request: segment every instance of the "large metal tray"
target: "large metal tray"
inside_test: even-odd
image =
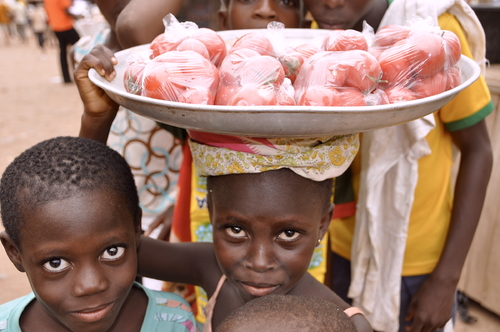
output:
[[[480,68],[474,61],[462,55],[459,64],[463,81],[459,86],[438,95],[407,102],[387,105],[358,107],[265,106],[248,106],[244,107],[188,104],[159,100],[131,94],[125,91],[123,83],[123,75],[127,65],[126,60],[132,53],[147,49],[150,45],[142,45],[115,53],[119,63],[116,67],[117,77],[110,83],[92,69],[89,73],[90,80],[105,91],[114,101],[136,113],[160,122],[188,129],[222,134],[257,137],[318,137],[328,135],[341,135],[362,132],[403,123],[420,118],[439,109],[450,101],[462,90],[477,80],[480,75]],[[287,45],[295,45],[316,40],[324,34],[326,30],[302,29],[285,29],[285,37]],[[219,32],[229,45],[239,36],[253,30],[235,30]]]

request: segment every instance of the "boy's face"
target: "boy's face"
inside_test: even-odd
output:
[[[309,181],[293,173],[278,177],[269,176],[263,177],[259,174],[230,175],[223,184],[218,184],[209,195],[209,208],[213,229],[214,248],[221,270],[236,287],[244,300],[248,301],[254,298],[270,294],[286,294],[300,281],[308,269],[315,247],[326,231],[331,217],[331,209],[326,211],[323,201],[317,199],[319,195],[313,191],[316,186],[304,185],[304,181]]]
[[[387,0],[304,0],[305,8],[310,11],[314,19],[318,24],[320,28],[327,29],[355,29],[361,32],[363,20],[367,20],[369,24],[377,28],[379,22],[371,22],[370,17],[373,13],[371,11],[377,11],[379,8],[384,11],[387,6]],[[385,6],[381,5],[385,2]]]
[[[227,11],[219,11],[219,25],[221,30],[240,29],[247,29],[266,28],[269,22],[278,21],[284,23],[286,28],[301,28],[302,16],[300,9],[300,0],[230,0]]]
[[[40,326],[54,326],[65,327],[73,331],[107,331],[116,319],[136,277],[137,260],[136,255],[139,232],[134,225],[133,216],[117,194],[103,191],[92,191],[76,197],[53,201],[27,210],[24,216],[26,222],[21,230],[19,250],[2,235],[2,242],[10,258],[19,270],[26,272],[37,300],[32,306],[41,314],[39,320]]]

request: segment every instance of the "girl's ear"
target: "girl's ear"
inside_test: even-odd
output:
[[[219,30],[228,30],[228,14],[227,9],[222,10],[222,9],[218,11],[218,18],[219,26]]]
[[[20,252],[17,246],[8,235],[6,232],[1,232],[0,235],[0,239],[3,246],[9,258],[14,265],[17,269],[17,270],[21,272],[25,272],[25,270],[23,266],[22,259]]]
[[[324,236],[328,230],[331,220],[333,215],[334,209],[335,204],[332,203],[326,211],[324,215],[321,220],[320,227],[320,239],[323,239]]]

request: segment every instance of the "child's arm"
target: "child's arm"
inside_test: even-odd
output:
[[[117,75],[113,67],[118,63],[111,50],[101,45],[97,45],[87,56],[86,54],[75,70],[74,77],[79,93],[84,105],[84,112],[82,116],[80,131],[79,136],[96,140],[101,142],[106,143],[111,125],[116,115],[119,105],[112,100],[103,90],[92,83],[88,76],[89,69],[94,68],[101,75],[110,81]]]
[[[464,129],[452,132],[453,141],[461,153],[459,171],[456,182],[450,227],[442,254],[435,269],[413,297],[408,311],[407,320],[413,319],[412,332],[419,331],[433,331],[442,326],[449,320],[452,309],[457,284],[479,220],[492,167],[492,154],[490,142],[484,119],[475,125]]]
[[[116,22],[116,33],[121,46],[127,48],[151,42],[156,36],[165,31],[165,27],[163,23],[163,18],[170,13],[176,15],[182,6],[183,0],[131,0],[129,4],[121,12]]]
[[[202,286],[210,295],[215,288],[218,281],[222,275],[222,273],[218,266],[212,243],[172,243],[158,240],[142,236],[140,242],[138,254],[138,273],[139,275],[156,279]]]

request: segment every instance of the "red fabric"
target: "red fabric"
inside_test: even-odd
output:
[[[179,175],[179,180],[178,184],[179,188],[179,194],[174,209],[173,221],[172,226],[172,230],[177,238],[182,242],[191,242],[190,223],[190,212],[191,190],[192,156],[187,140],[183,147],[183,159]]]
[[[353,200],[352,202],[348,202],[335,205],[334,212],[332,219],[336,219],[349,217],[355,215],[356,211],[356,204]]]

